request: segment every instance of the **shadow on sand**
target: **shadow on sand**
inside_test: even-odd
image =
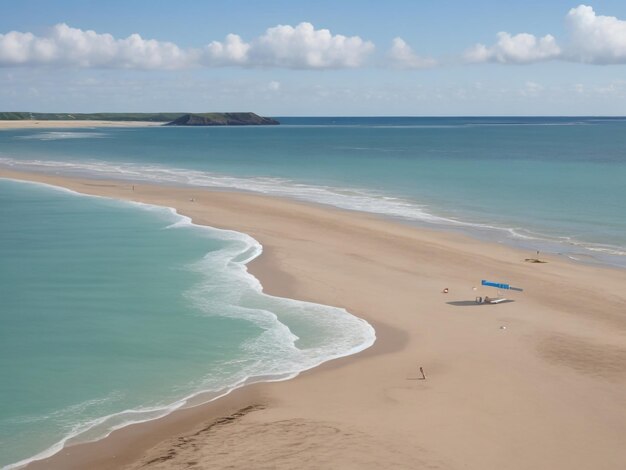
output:
[[[447,304],[455,306],[464,307],[474,306],[476,307],[488,305],[495,305],[497,304],[482,303],[480,304],[473,300],[469,300],[465,301],[456,301],[446,302]],[[503,301],[499,302],[501,304],[514,302],[514,300],[513,300],[508,299]]]

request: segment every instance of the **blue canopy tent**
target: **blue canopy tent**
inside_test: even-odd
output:
[[[501,283],[493,282],[485,280],[481,280],[481,285],[484,286],[493,287],[499,290],[511,290],[518,291],[522,292],[524,290],[521,288],[511,286],[507,283]],[[484,300],[487,303],[497,303],[505,301],[506,299],[500,296],[498,291],[496,298],[490,298],[486,296]]]
[[[523,288],[513,287],[508,284],[504,283],[499,283],[491,282],[486,280],[482,280],[480,285],[494,287],[498,289],[507,290],[511,290],[523,292]]]

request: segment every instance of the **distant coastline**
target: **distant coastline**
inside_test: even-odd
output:
[[[59,123],[68,127],[75,127],[72,123],[86,123],[91,126],[100,126],[110,123],[137,125],[207,126],[250,125],[278,125],[279,122],[271,118],[263,117],[251,112],[221,113],[43,113],[21,112],[0,112],[0,128],[33,127],[58,127]],[[32,125],[21,126],[16,123],[31,123]],[[54,125],[46,125],[46,123],[54,123]],[[5,125],[8,123],[14,123],[14,125]]]

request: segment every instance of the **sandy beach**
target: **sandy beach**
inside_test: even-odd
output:
[[[311,468],[362,469],[622,469],[626,458],[626,271],[573,263],[556,256],[542,256],[548,263],[536,264],[523,261],[533,254],[463,236],[423,229],[365,214],[251,194],[176,187],[81,179],[0,170],[0,177],[44,182],[86,193],[173,207],[198,223],[248,233],[262,243],[265,253],[249,266],[267,293],[343,307],[374,325],[378,336],[375,345],[362,353],[326,363],[289,381],[246,386],[215,402],[176,412],[157,421],[126,427],[97,442],[66,448],[51,458],[30,464],[29,469]],[[494,305],[476,305],[475,296],[494,295],[493,289],[479,287],[481,279],[504,281],[525,289],[510,295],[511,302]]]
[[[0,120],[0,130],[7,129],[21,129],[44,128],[81,128],[104,127],[136,127],[157,126],[165,124],[161,122],[137,121],[111,121],[89,120],[76,121],[62,120]]]

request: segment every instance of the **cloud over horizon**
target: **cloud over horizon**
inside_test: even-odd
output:
[[[602,65],[615,64],[626,64],[626,21],[610,16],[597,15],[592,7],[582,4],[570,10],[564,19],[568,33],[568,38],[563,47],[558,45],[554,36],[548,34],[540,38],[528,33],[521,33],[513,35],[507,32],[500,32],[496,35],[498,39],[495,44],[488,46],[479,43],[465,52],[464,56],[465,62],[474,63],[495,62],[505,64],[526,64],[555,59],[568,61]]]
[[[532,34],[524,33],[517,34],[513,36],[506,32],[499,32],[497,35],[498,41],[493,45],[488,47],[482,44],[477,44],[466,52],[464,56],[467,62],[473,63],[490,62],[523,64],[557,58],[561,55],[561,49],[557,44],[555,38],[549,34],[539,39]]]
[[[329,29],[317,29],[310,22],[301,22],[295,26],[279,25],[265,29],[264,33],[250,40],[244,40],[239,34],[230,33],[222,40],[215,40],[203,46],[184,48],[172,42],[144,38],[136,33],[124,38],[117,38],[110,34],[71,27],[65,23],[56,24],[43,35],[16,31],[0,34],[0,67],[39,66],[114,69],[162,70],[226,67],[253,68],[275,68],[304,70],[347,69],[374,65],[403,70],[425,69],[440,66],[443,62],[431,57],[417,55],[409,44],[401,37],[395,37],[389,50],[376,61],[369,60],[376,48],[373,42],[354,36],[335,35]],[[626,21],[613,16],[598,15],[591,6],[580,4],[565,15],[566,36],[557,40],[551,33],[540,36],[525,32],[514,34],[504,31],[498,32],[494,43],[490,45],[479,43],[467,49],[465,53],[443,63],[449,65],[466,63],[529,64],[556,60],[601,65],[626,64]]]
[[[567,58],[585,63],[600,64],[626,64],[626,21],[610,16],[597,15],[591,6],[580,5],[570,10],[566,17],[566,25],[570,34],[571,47]]]
[[[400,37],[393,38],[392,46],[388,53],[388,57],[390,60],[392,65],[398,68],[409,69],[431,68],[437,65],[437,61],[431,58],[417,56],[410,46]]]
[[[13,31],[6,34],[0,34],[0,66],[21,65],[67,65],[81,67],[100,67],[154,69],[160,68],[169,69],[177,68],[187,65],[188,54],[173,43],[142,39],[139,34],[132,34],[124,39],[117,39],[109,34],[100,34],[90,30],[84,31],[61,23],[52,27],[48,35],[39,37],[32,34]]]
[[[265,34],[247,43],[237,34],[229,34],[222,42],[214,41],[202,48],[182,49],[174,43],[143,39],[139,34],[133,34],[123,39],[116,39],[110,34],[74,28],[62,23],[53,26],[46,36],[36,36],[32,33],[13,31],[0,35],[0,66],[37,66],[41,65],[104,68],[139,69],[175,69],[198,66],[212,67],[227,66],[260,67],[277,67],[297,69],[324,69],[357,67],[363,64],[366,58],[374,49],[374,44],[357,36],[348,37],[338,34],[334,35],[327,29],[315,29],[311,23],[302,22],[295,27],[287,25],[280,25],[266,30]]]

